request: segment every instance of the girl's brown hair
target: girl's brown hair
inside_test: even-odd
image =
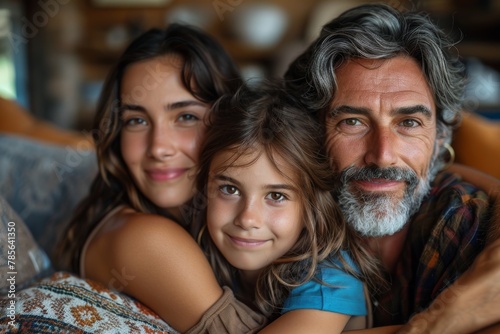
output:
[[[120,133],[122,126],[120,119],[120,92],[122,80],[126,69],[134,63],[159,57],[174,55],[182,59],[181,77],[183,85],[195,97],[205,103],[211,104],[224,94],[231,94],[241,85],[242,81],[236,66],[224,49],[211,37],[195,28],[173,23],[164,30],[152,29],[137,37],[127,48],[106,79],[97,108],[92,134],[95,141],[99,172],[92,185],[88,196],[83,200],[68,227],[59,249],[61,261],[59,266],[65,268],[69,265],[71,270],[78,273],[81,250],[90,233],[109,211],[119,205],[124,204],[140,212],[161,214],[163,212],[138,190],[123,160],[120,149]]]
[[[281,173],[293,183],[298,190],[301,199],[304,228],[296,244],[284,255],[263,271],[258,279],[256,289],[256,306],[267,316],[274,314],[283,303],[290,289],[314,278],[318,268],[318,264],[333,257],[340,260],[344,270],[357,277],[365,279],[378,276],[378,267],[343,219],[341,212],[331,194],[334,184],[331,170],[324,147],[324,139],[321,129],[315,120],[302,110],[298,109],[296,101],[284,92],[280,84],[265,84],[259,89],[242,86],[236,94],[222,97],[214,105],[210,120],[210,126],[201,153],[197,178],[197,193],[194,200],[193,225],[200,234],[198,239],[208,258],[221,284],[231,286],[238,280],[237,270],[225,260],[212,241],[208,233],[203,233],[206,222],[207,185],[212,161],[217,154],[223,151],[235,153],[227,164],[227,168],[241,155],[252,154],[261,148],[279,172],[278,158],[293,175]],[[340,250],[346,250],[358,266],[358,270],[351,267],[342,258]]]

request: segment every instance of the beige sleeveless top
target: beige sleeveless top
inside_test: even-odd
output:
[[[116,214],[119,211],[125,207],[125,205],[119,205],[113,209],[107,214],[105,216],[97,225],[93,230],[85,242],[80,256],[80,261],[79,265],[80,273],[80,277],[84,278],[86,277],[85,272],[85,265],[86,253],[89,246],[92,241],[95,237],[110,220],[110,218]]]

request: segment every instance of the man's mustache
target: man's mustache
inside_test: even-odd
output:
[[[351,181],[369,181],[373,179],[382,179],[394,181],[403,181],[407,183],[410,189],[412,189],[418,185],[419,179],[415,171],[409,168],[393,167],[381,168],[373,165],[371,166],[367,166],[359,167],[351,166],[341,171],[339,179],[342,184],[346,184]]]

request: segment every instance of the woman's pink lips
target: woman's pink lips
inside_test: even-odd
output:
[[[228,235],[231,241],[235,244],[239,246],[246,247],[256,247],[261,245],[267,242],[267,240],[263,240],[249,239],[240,238],[229,235]]]
[[[167,169],[163,169],[147,170],[146,172],[149,176],[152,179],[156,181],[166,181],[173,180],[183,175],[188,169],[186,168],[171,168]]]

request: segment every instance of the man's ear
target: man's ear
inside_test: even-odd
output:
[[[455,153],[453,148],[451,145],[451,134],[448,132],[452,130],[448,128],[439,128],[439,123],[436,128],[436,136],[434,150],[432,159],[436,160],[440,166],[440,170],[446,169],[454,162],[455,158]]]
[[[435,146],[434,148],[433,159],[436,159],[440,154],[443,150],[443,147],[445,143],[445,138],[441,136],[439,131],[437,131],[436,136]]]

